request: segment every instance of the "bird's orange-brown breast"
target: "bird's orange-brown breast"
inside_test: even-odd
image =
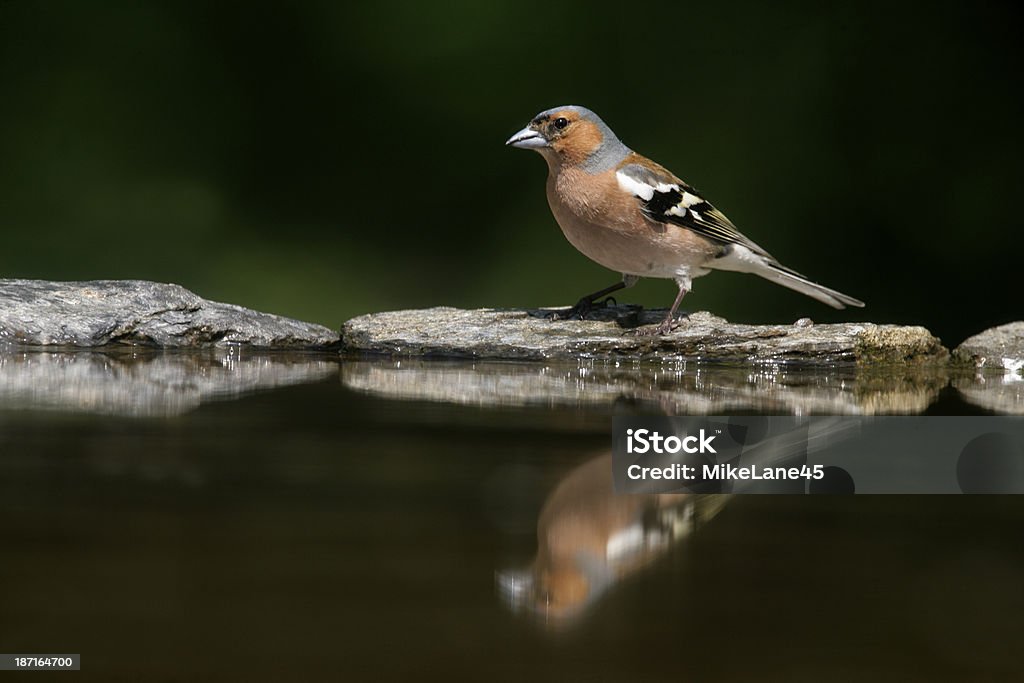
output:
[[[609,218],[613,221],[617,216],[626,214],[626,206],[621,204],[619,193],[614,192],[616,182],[613,170],[597,175],[591,176],[577,166],[563,166],[559,173],[551,175],[549,181],[553,186],[549,188],[549,192],[553,192],[557,198],[558,203],[562,204],[578,217],[597,223],[606,222]]]
[[[595,175],[588,174],[580,168],[563,166],[548,178],[548,196],[550,207],[566,238],[581,252],[601,265],[620,272],[647,277],[674,277],[683,270],[689,270],[713,257],[718,247],[689,230],[651,220],[642,213],[638,199],[619,188],[614,169]]]

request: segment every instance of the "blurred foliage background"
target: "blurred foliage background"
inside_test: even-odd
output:
[[[707,194],[746,233],[791,267],[869,303],[865,311],[838,312],[752,276],[724,273],[701,278],[683,308],[709,309],[736,321],[863,320],[926,324],[950,344],[993,324],[1021,318],[1021,53],[1017,10],[1012,3],[733,3],[509,2],[39,2],[0,0],[0,277],[65,279],[138,278],[178,282],[203,296],[337,326],[351,315],[382,309],[436,305],[525,306],[565,304],[618,278],[576,253],[561,235],[546,206],[542,159],[502,145],[540,109],[573,102],[595,109],[631,147],[658,160]],[[645,281],[620,299],[667,307],[676,288],[668,281]]]

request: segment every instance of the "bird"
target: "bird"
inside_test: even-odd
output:
[[[806,295],[837,309],[865,306],[862,301],[812,281],[780,263],[764,249],[738,231],[731,221],[693,188],[664,167],[628,148],[594,112],[579,105],[565,105],[542,111],[506,142],[506,146],[538,151],[548,164],[546,189],[549,206],[565,237],[577,250],[595,262],[622,275],[621,281],[581,298],[574,306],[554,316],[561,319],[584,318],[593,307],[605,304],[609,294],[634,285],[642,278],[674,279],[679,291],[666,318],[660,324],[637,329],[637,334],[667,334],[677,327],[676,314],[684,296],[691,290],[693,279],[717,270],[752,273]]]

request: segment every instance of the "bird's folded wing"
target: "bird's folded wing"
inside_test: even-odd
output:
[[[654,221],[682,226],[702,236],[724,245],[738,244],[768,258],[772,258],[765,250],[739,232],[726,216],[701,197],[697,191],[662,168],[634,163],[623,165],[616,171],[616,178],[620,188],[634,195],[640,203],[642,212]]]

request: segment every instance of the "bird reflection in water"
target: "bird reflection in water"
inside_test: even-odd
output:
[[[527,569],[500,571],[496,576],[499,595],[514,611],[534,615],[554,626],[567,624],[590,608],[614,585],[648,566],[718,512],[731,497],[726,495],[669,494],[616,495],[613,490],[611,453],[607,452],[570,471],[547,498],[538,519],[538,551],[534,561]]]

